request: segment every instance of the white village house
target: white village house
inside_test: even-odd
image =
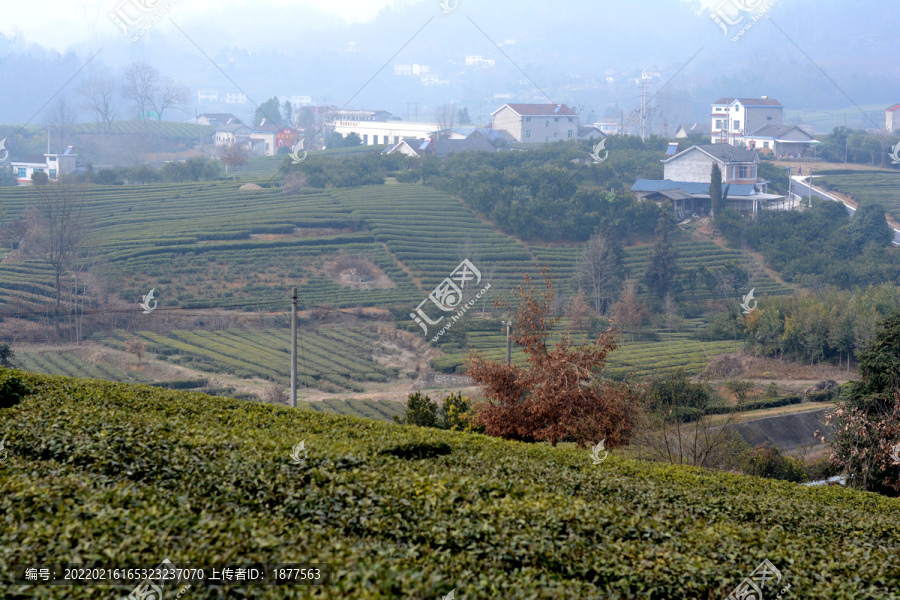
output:
[[[26,156],[23,161],[13,161],[9,163],[15,172],[18,185],[30,185],[32,182],[31,178],[34,172],[45,172],[51,181],[56,181],[60,175],[73,173],[76,168],[77,155],[73,153],[73,146],[68,146],[63,154],[35,154]]]
[[[662,160],[664,167],[664,180],[639,180],[630,188],[638,198],[670,203],[680,219],[693,214],[704,215],[709,213],[711,200],[709,193],[712,165],[717,164],[722,174],[722,184],[729,187],[725,205],[742,213],[755,213],[760,209],[777,207],[777,202],[784,199],[783,195],[767,193],[767,181],[757,177],[758,153],[754,150],[733,147],[729,144],[710,144],[691,147]]]
[[[578,139],[578,115],[570,108],[564,104],[506,104],[492,113],[492,129],[506,131],[518,142],[525,143],[543,143],[562,140],[573,140]]]

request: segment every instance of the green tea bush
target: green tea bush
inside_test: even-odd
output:
[[[744,470],[749,475],[795,482],[803,482],[806,478],[806,473],[801,462],[793,458],[782,455],[778,448],[770,445],[761,445],[749,451],[747,455]]]
[[[194,586],[184,598],[337,599],[441,598],[455,588],[457,598],[563,598],[616,599],[724,598],[765,559],[772,561],[799,598],[899,600],[900,507],[896,500],[841,487],[809,488],[787,482],[628,459],[612,454],[599,466],[581,449],[507,441],[464,433],[395,425],[371,420],[143,386],[0,370],[0,382],[23,381],[26,392],[16,406],[0,408],[0,432],[9,456],[0,466],[0,585],[9,600],[84,600],[127,595],[131,589],[13,584],[9,579],[14,564],[65,562],[89,564],[158,564],[167,557],[177,566],[240,563],[330,563],[335,570],[331,586]],[[309,455],[303,467],[292,462],[291,449],[304,439]]]

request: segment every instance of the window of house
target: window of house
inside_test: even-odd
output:
[[[716,120],[716,124],[715,127],[717,130],[721,130],[723,126],[723,121],[721,120]]]
[[[530,139],[531,137],[531,130],[526,130],[525,133],[525,137],[526,139]]]
[[[568,130],[567,138],[568,137],[570,140],[573,136],[573,130]]]
[[[368,134],[363,134],[362,139],[363,146],[364,145],[368,145]]]
[[[18,167],[17,170],[17,177],[20,178],[26,178],[27,169],[24,167]]]
[[[753,165],[750,169],[750,178],[753,179],[757,179],[757,167]]]
[[[748,178],[749,170],[747,166],[738,166],[737,169],[737,178],[740,179],[746,179]]]
[[[764,141],[763,143],[763,147],[764,149],[768,149],[769,147],[769,143],[768,141]]]
[[[531,121],[531,117],[526,117],[526,122],[530,123]]]
[[[559,121],[559,117],[555,117],[554,119],[555,120],[553,121],[558,123]]]
[[[549,136],[546,136],[545,138],[545,142],[549,142]]]
[[[545,123],[545,127],[549,127],[549,125],[550,121],[548,119]]]
[[[767,116],[766,119],[768,120],[772,120],[772,116]]]
[[[734,130],[737,131],[740,129],[740,121],[734,121]]]
[[[558,138],[559,132],[554,132],[554,138]]]
[[[739,112],[740,108],[740,105],[735,105],[734,110],[736,111],[734,112]]]
[[[55,179],[57,170],[55,169],[50,169],[49,172],[49,176],[51,179]]]

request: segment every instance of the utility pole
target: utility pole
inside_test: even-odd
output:
[[[811,164],[810,166],[808,180],[808,188],[809,192],[808,201],[808,207],[811,208],[812,206],[811,202],[812,190],[812,174],[813,170]]]
[[[291,332],[291,407],[296,409],[297,403],[297,289],[295,286],[292,290]]]
[[[645,118],[646,96],[646,88],[648,80],[642,76],[641,85],[641,101],[640,124],[640,128],[642,143],[645,138]]]
[[[788,201],[792,209],[792,202],[793,204],[792,195],[792,167],[790,166],[788,167],[789,175],[789,186]]]
[[[511,321],[505,321],[501,322],[506,326],[506,364],[509,365],[511,364],[511,340],[510,333]]]

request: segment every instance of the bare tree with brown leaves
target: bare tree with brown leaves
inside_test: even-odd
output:
[[[470,358],[467,373],[482,389],[488,402],[477,406],[474,423],[484,426],[487,435],[526,441],[546,440],[555,446],[561,441],[573,439],[581,448],[605,439],[608,448],[627,444],[639,412],[636,396],[628,385],[611,383],[601,377],[609,353],[617,347],[614,335],[610,330],[600,334],[595,341],[578,345],[565,333],[557,343],[548,348],[548,336],[559,318],[549,316],[554,296],[552,277],[543,269],[543,290],[538,290],[526,274],[524,283],[514,291],[519,303],[515,318],[514,341],[526,352],[525,366],[503,364],[484,359],[473,352]],[[512,311],[508,301],[499,298],[494,305]]]
[[[246,163],[248,156],[247,151],[240,145],[232,143],[222,148],[219,153],[221,161],[226,165],[226,173],[229,166],[232,168],[233,180],[236,180],[236,175],[235,168]]]

